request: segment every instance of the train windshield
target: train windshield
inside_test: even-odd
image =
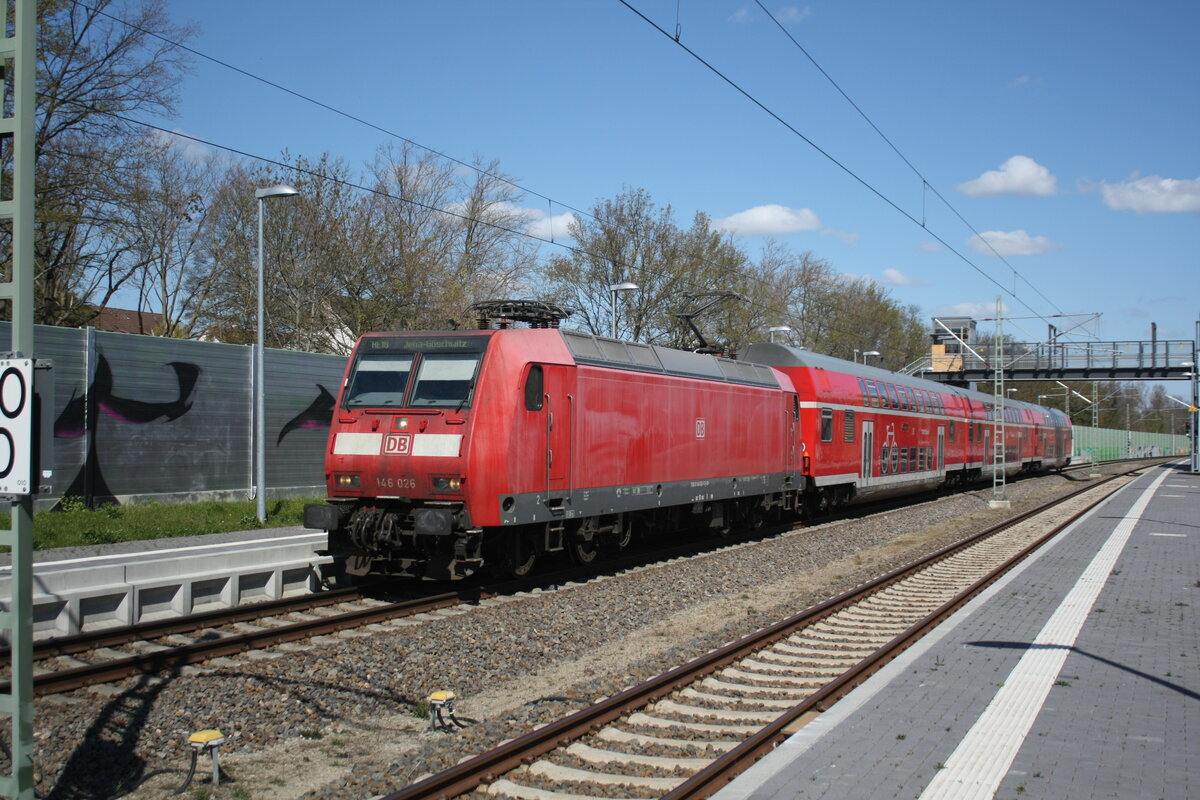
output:
[[[369,339],[361,348],[348,381],[343,402],[345,407],[401,408],[432,407],[462,407],[469,402],[479,364],[487,341],[486,337],[418,339],[398,338]]]

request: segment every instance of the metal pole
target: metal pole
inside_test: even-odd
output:
[[[617,289],[610,289],[611,299],[610,328],[610,338],[616,339],[616,303]]]
[[[12,300],[11,349],[17,357],[33,359],[35,355],[34,314],[35,255],[34,250],[35,177],[34,134],[35,130],[36,8],[35,0],[16,0],[3,6],[13,14],[13,27],[0,32],[0,58],[12,62],[12,70],[5,70],[0,86],[8,90],[11,99],[12,116],[0,116],[0,132],[10,137],[11,174],[11,200],[0,202],[0,219],[11,220],[11,279],[0,283],[0,297]],[[0,542],[11,549],[11,599],[6,613],[0,614],[0,628],[8,628],[11,657],[10,694],[0,696],[0,706],[10,718],[10,771],[0,776],[0,794],[22,800],[33,800],[35,794],[33,776],[34,731],[33,674],[33,509],[40,476],[32,473],[30,492],[11,499],[11,529],[0,531]],[[52,407],[42,421],[46,425],[53,419]],[[31,452],[18,454],[31,459]]]
[[[264,361],[264,262],[263,253],[264,231],[263,222],[265,197],[258,197],[257,278],[257,327],[254,382],[255,402],[254,424],[255,432],[255,490],[257,519],[263,524],[266,520],[265,420]]]
[[[1192,418],[1192,473],[1200,473],[1200,452],[1196,452],[1196,444],[1200,440],[1196,435],[1196,423],[1200,422],[1200,411],[1195,407],[1200,407],[1200,373],[1200,363],[1196,362],[1200,354],[1200,318],[1196,318],[1196,340],[1192,346],[1192,407],[1188,411],[1188,416]]]

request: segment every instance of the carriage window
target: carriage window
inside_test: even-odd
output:
[[[897,388],[897,393],[899,397],[901,409],[905,411],[908,411],[910,407],[907,387],[899,386]]]
[[[544,378],[542,365],[534,365],[530,369],[525,386],[525,409],[531,411],[537,411],[543,408],[544,396]]]
[[[833,437],[833,410],[828,408],[823,408],[821,411],[821,442],[831,442]]]
[[[949,442],[956,442],[955,432],[957,426],[955,422],[951,422],[948,427],[949,427]]]
[[[899,408],[899,403],[897,398],[895,386],[891,384],[885,384],[887,391],[887,395],[890,402],[890,407],[894,409]]]
[[[869,396],[869,405],[872,407],[879,407],[879,399],[876,384],[872,381],[867,381],[866,385]]]
[[[862,396],[862,405],[867,406],[871,405],[868,394],[865,381],[861,378],[858,378],[858,382]]]

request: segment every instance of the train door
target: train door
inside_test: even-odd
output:
[[[874,420],[863,420],[859,484],[860,488],[871,485],[871,480],[873,469],[873,436]]]
[[[544,397],[546,496],[546,504],[551,510],[560,509],[569,501],[573,485],[573,433],[576,415],[573,374],[568,368],[548,365],[545,369]]]
[[[791,398],[790,408],[784,410],[787,435],[786,439],[787,445],[785,473],[791,476],[796,472],[797,458],[797,439],[799,432],[800,420],[798,399],[794,394]]]
[[[945,438],[945,425],[939,425],[937,429],[937,437],[936,460],[933,466],[934,470],[941,472],[944,468]]]

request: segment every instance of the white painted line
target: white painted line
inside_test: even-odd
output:
[[[1164,537],[1181,538],[1186,538],[1188,534],[1176,533],[1149,533],[1150,536]]]
[[[53,561],[36,561],[33,566],[35,571],[50,566],[72,565],[112,559],[123,559],[128,560],[135,557],[156,556],[178,553],[186,553],[217,549],[227,549],[285,541],[297,541],[309,538],[322,539],[327,534],[314,531],[311,535],[307,533],[261,539],[255,539],[240,541],[228,541],[204,545],[119,553]],[[11,565],[2,565],[0,569],[0,574],[11,572]]]
[[[1167,498],[1184,498],[1186,495],[1172,494],[1163,494],[1162,497]]]
[[[1010,767],[1043,705],[1093,605],[1131,534],[1159,486],[1168,475],[1164,472],[1142,492],[1038,635],[1029,649],[1014,668],[983,713],[921,795],[921,800],[991,800]]]

